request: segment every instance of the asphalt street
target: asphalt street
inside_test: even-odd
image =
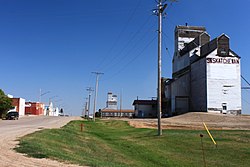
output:
[[[16,152],[12,149],[18,145],[18,138],[26,135],[27,134],[32,133],[39,130],[51,128],[59,128],[65,125],[72,120],[80,119],[80,117],[60,117],[40,116],[26,116],[19,118],[19,120],[0,120],[0,166],[3,167],[75,167],[78,165],[73,165],[62,163],[55,161],[47,159],[41,159],[31,158],[24,155]]]

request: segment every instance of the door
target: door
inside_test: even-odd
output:
[[[227,103],[222,103],[222,113],[225,114],[227,113]]]

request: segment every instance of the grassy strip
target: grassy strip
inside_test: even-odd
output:
[[[60,129],[53,129],[40,131],[23,137],[20,141],[20,146],[15,149],[19,152],[25,153],[32,157],[41,158],[49,158],[67,162],[90,166],[123,167],[131,166],[135,167],[170,166],[180,167],[187,166],[204,166],[203,156],[201,148],[201,140],[199,136],[200,133],[204,133],[203,144],[205,152],[205,158],[206,166],[216,166],[220,167],[229,166],[249,166],[250,162],[250,131],[211,131],[218,144],[217,149],[213,144],[205,131],[169,130],[164,130],[162,137],[156,136],[157,131],[152,129],[137,129],[129,126],[127,122],[110,120],[105,121],[97,120],[96,122],[78,121],[74,121]],[[84,123],[84,131],[80,132],[80,124]]]

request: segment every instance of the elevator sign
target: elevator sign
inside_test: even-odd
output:
[[[239,59],[231,58],[207,58],[207,63],[211,63],[222,64],[239,64]]]

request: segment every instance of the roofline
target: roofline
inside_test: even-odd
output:
[[[134,112],[134,110],[132,109],[121,109],[123,110],[117,109],[109,109],[105,108],[100,111],[102,112],[128,112],[126,113],[130,112]]]
[[[230,39],[230,38],[227,34],[223,33],[216,38],[219,38],[223,36],[225,36]]]
[[[131,105],[139,104],[143,104],[148,105],[157,104],[157,100],[134,100],[133,104]]]
[[[175,31],[177,29],[183,29],[196,30],[201,30],[206,31],[206,30],[205,26],[188,26],[182,25],[178,25],[175,27]]]
[[[237,57],[240,59],[242,58],[239,56],[239,55],[229,48],[229,52],[231,52]]]

